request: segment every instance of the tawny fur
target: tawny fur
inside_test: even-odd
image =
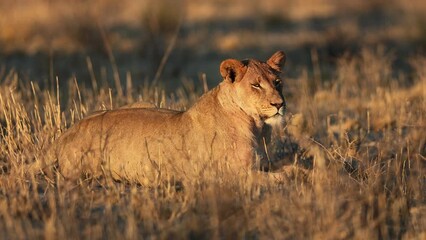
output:
[[[167,180],[174,179],[195,178],[209,169],[226,169],[235,173],[267,168],[268,162],[262,147],[262,128],[265,120],[278,117],[285,105],[279,78],[281,68],[285,61],[285,54],[279,50],[266,62],[251,59],[243,61],[229,59],[222,62],[220,71],[224,80],[215,88],[205,94],[190,108],[184,112],[153,108],[123,108],[116,110],[99,112],[82,120],[66,131],[50,148],[46,155],[39,160],[38,169],[46,171],[56,162],[60,172],[65,178],[74,179],[86,174],[97,176],[104,174],[117,179],[133,181],[148,185],[152,185]]]

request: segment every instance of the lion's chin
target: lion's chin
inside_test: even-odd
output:
[[[266,119],[265,118],[265,123],[269,125],[278,125],[283,123],[284,121],[284,117],[278,113],[275,114],[275,115]]]

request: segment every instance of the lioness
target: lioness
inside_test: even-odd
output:
[[[60,173],[66,178],[74,179],[84,174],[90,174],[95,177],[105,173],[115,179],[132,181],[147,185],[154,185],[167,180],[189,178],[199,176],[209,169],[226,169],[234,173],[268,169],[269,164],[267,155],[264,150],[261,133],[265,120],[282,117],[285,107],[285,102],[282,93],[282,83],[279,75],[286,58],[284,52],[278,51],[265,62],[252,59],[242,61],[231,59],[223,61],[220,66],[220,74],[224,79],[218,86],[206,93],[190,108],[185,112],[154,108],[125,108],[97,113],[82,120],[66,131],[52,146],[44,158],[39,160],[38,169],[47,170],[56,163]]]

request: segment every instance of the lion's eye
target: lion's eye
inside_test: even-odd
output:
[[[273,81],[274,85],[277,86],[281,84],[281,79],[277,79]]]
[[[255,83],[251,85],[253,86],[251,87],[258,89],[262,88],[261,87],[259,83]]]

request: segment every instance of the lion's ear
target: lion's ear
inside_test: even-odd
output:
[[[286,56],[284,52],[282,51],[278,51],[272,55],[267,61],[267,64],[272,68],[275,70],[280,72],[282,67],[284,66],[286,60]]]
[[[246,70],[246,67],[242,62],[235,59],[227,59],[222,62],[220,66],[220,72],[223,79],[231,82],[231,83],[240,81],[242,78]]]

